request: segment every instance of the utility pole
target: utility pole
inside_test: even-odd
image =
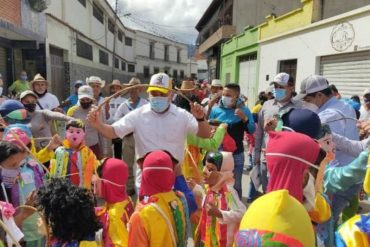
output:
[[[116,28],[117,26],[117,18],[118,4],[118,0],[116,0],[115,3],[115,7],[114,16],[115,14],[114,23],[114,35],[113,44],[112,61],[112,66],[111,77],[111,81],[113,81],[114,77],[115,61],[116,41],[118,29]]]

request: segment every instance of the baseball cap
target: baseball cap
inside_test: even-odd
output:
[[[88,98],[92,100],[94,100],[93,91],[93,90],[90,86],[86,85],[82,86],[78,89],[78,98],[79,100],[84,98]]]
[[[223,87],[222,82],[221,84],[221,80],[217,79],[213,79],[211,83],[211,87]]]
[[[310,110],[306,109],[292,109],[283,115],[282,116],[283,125],[291,128],[296,132],[304,134],[309,136],[314,139],[318,139],[319,133],[320,135],[321,122],[319,116],[315,113]]]
[[[37,100],[38,98],[38,97],[34,92],[30,90],[27,90],[23,92],[20,94],[20,100],[21,100],[27,96],[30,95],[34,96]]]
[[[10,100],[5,100],[0,106],[0,112],[1,116],[5,116],[12,112],[16,110],[21,110],[25,109],[22,103],[16,100],[8,99]]]
[[[242,218],[235,242],[235,247],[250,246],[254,246],[254,243],[261,241],[262,237],[272,236],[271,241],[291,247],[303,247],[315,246],[315,236],[311,221],[307,211],[301,203],[292,196],[291,196],[287,190],[277,190],[269,193],[255,200],[250,206]],[[274,205],[273,209],[270,205]]]
[[[148,93],[154,91],[159,91],[159,92],[167,94],[172,88],[172,84],[170,79],[168,75],[164,73],[157,73],[159,74],[154,74],[151,78],[148,89],[147,90]]]
[[[287,86],[288,84],[288,82],[294,82],[294,78],[290,75],[284,72],[277,74],[274,78],[272,82],[269,84],[272,85],[275,83],[276,83],[282,86]]]
[[[81,86],[85,84],[82,80],[76,80],[74,83],[74,87],[79,86],[77,85]]]
[[[310,76],[304,79],[301,84],[300,93],[295,97],[298,99],[302,99],[309,94],[321,91],[325,89],[329,88],[329,84],[326,78],[322,76],[318,75],[310,75]]]

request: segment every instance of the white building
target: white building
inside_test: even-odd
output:
[[[259,86],[259,91],[264,90],[277,72],[284,69],[296,71],[296,91],[299,92],[300,84],[303,79],[312,74],[320,74],[326,77],[330,84],[336,85],[339,91],[346,97],[356,94],[361,94],[365,88],[370,88],[370,5],[364,7],[316,22],[298,30],[279,36],[260,41],[260,62],[259,77],[261,82]]]
[[[135,50],[135,31],[126,28],[119,19],[115,16],[114,11],[110,5],[106,0],[58,0],[56,1],[51,1],[46,11],[47,34],[46,35],[46,49],[47,77],[52,83],[52,90],[58,97],[63,98],[70,93],[71,83],[78,79],[85,80],[86,77],[93,75],[99,76],[103,79],[110,83],[112,79],[119,79],[123,82],[127,82],[136,73]]]
[[[136,64],[137,62],[136,70],[137,76],[144,82],[148,82],[152,74],[160,72],[165,72],[178,81],[180,81],[188,77],[195,77],[197,72],[197,66],[196,62],[188,58],[188,46],[185,44],[161,37],[142,31],[136,30],[135,42],[136,56]]]

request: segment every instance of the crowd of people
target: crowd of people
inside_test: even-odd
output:
[[[370,217],[359,205],[370,191],[369,151],[370,115],[370,88],[362,94],[362,103],[359,95],[346,99],[322,76],[312,75],[303,80],[299,90],[293,77],[285,72],[277,74],[267,89],[259,93],[257,102],[248,102],[238,84],[212,80],[211,84],[186,80],[176,87],[170,77],[163,73],[154,74],[147,85],[134,77],[127,84],[115,79],[108,85],[97,76],[75,81],[73,94],[60,103],[57,97],[47,90],[51,84],[38,73],[29,83],[26,72],[22,71],[19,78],[1,96],[0,182],[0,237],[2,246],[128,246],[132,247],[163,246],[246,247],[250,246],[329,247],[370,246]],[[248,192],[241,190],[246,183],[250,183]],[[250,172],[250,179],[246,182],[244,174]],[[251,111],[247,105],[254,105]]]

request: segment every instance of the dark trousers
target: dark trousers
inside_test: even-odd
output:
[[[122,139],[118,138],[112,140],[113,145],[114,157],[117,159],[122,159]]]

